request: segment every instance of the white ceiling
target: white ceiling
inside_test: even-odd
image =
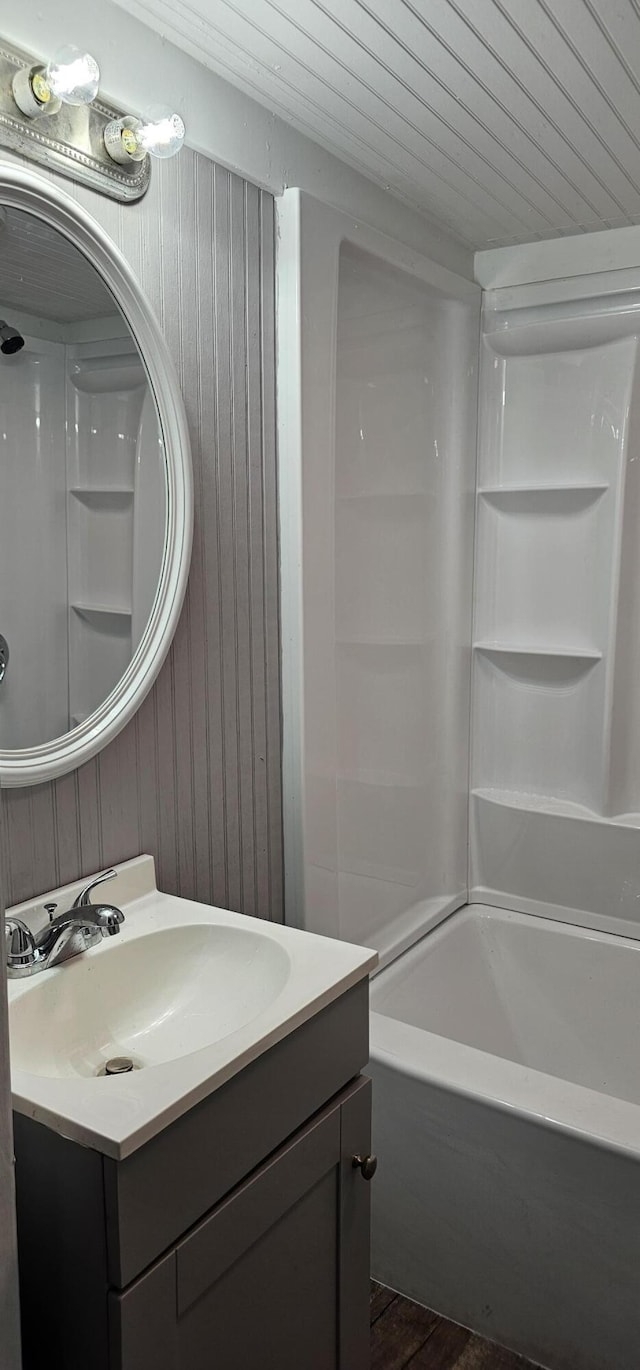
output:
[[[74,245],[44,221],[21,210],[7,207],[0,217],[0,301],[3,306],[61,323],[68,323],[108,316],[117,312],[114,300],[97,271]]]
[[[118,0],[119,4],[378,183],[448,226],[457,236],[476,248],[640,222],[640,0]]]

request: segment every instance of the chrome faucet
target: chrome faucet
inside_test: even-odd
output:
[[[22,920],[11,915],[5,920],[7,974],[9,978],[25,977],[50,968],[78,955],[95,945],[103,938],[119,934],[124,915],[116,906],[106,903],[93,904],[89,898],[94,888],[118,873],[110,868],[94,879],[83,889],[67,912],[54,917],[52,911],[56,905],[47,905],[50,921],[39,933],[34,934]]]

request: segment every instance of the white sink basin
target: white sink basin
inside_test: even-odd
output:
[[[151,932],[128,941],[120,938],[105,946],[106,955],[84,954],[69,961],[57,976],[46,972],[32,978],[31,992],[15,999],[11,1012],[11,1053],[15,1068],[49,1077],[82,1076],[103,1078],[103,1088],[110,1089],[112,1080],[104,1074],[106,1063],[113,1058],[129,1058],[135,1069],[163,1064],[220,1041],[258,1016],[279,995],[289,976],[292,961],[283,946],[260,933],[239,928],[190,924]]]
[[[8,983],[13,1107],[70,1138],[120,1160],[125,1157],[368,974],[378,960],[372,951],[158,892],[152,858],[144,856],[122,864],[109,885],[109,898],[126,914],[120,933],[59,966]],[[37,930],[43,923],[42,904],[54,901],[61,910],[69,908],[83,885],[79,882],[9,910]],[[105,1075],[105,1062],[124,1056],[134,1063],[130,1074]]]

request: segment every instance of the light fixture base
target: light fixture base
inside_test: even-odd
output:
[[[29,120],[50,116],[59,112],[62,102],[52,94],[49,86],[44,77],[44,70],[42,66],[37,65],[31,68],[21,67],[16,70],[12,80],[12,92],[14,100],[21,113],[27,116]],[[42,98],[39,98],[38,82],[42,92]]]
[[[125,111],[107,103],[100,96],[89,105],[77,106],[62,104],[58,112],[39,118],[23,114],[16,102],[14,80],[18,76],[18,86],[27,79],[18,74],[40,65],[38,59],[2,39],[0,43],[0,147],[60,173],[117,201],[130,202],[141,198],[147,190],[151,177],[150,158],[120,166],[110,158],[104,146],[104,131],[108,124],[121,118]]]

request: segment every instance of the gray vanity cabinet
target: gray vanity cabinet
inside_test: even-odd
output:
[[[365,1370],[368,1366],[369,1216],[370,1187],[353,1161],[370,1150],[371,1083],[358,1073],[368,1058],[368,985],[362,981],[125,1159],[117,1161],[66,1139],[30,1119],[15,1115],[19,1241],[25,1370],[56,1366],[63,1370],[227,1370]]]
[[[353,1165],[350,1137],[367,1140],[371,1082],[362,1079],[309,1123],[125,1292],[109,1295],[114,1345],[113,1364],[120,1370],[244,1370],[364,1370],[368,1363],[368,1263],[364,1257],[368,1244],[368,1187]]]

